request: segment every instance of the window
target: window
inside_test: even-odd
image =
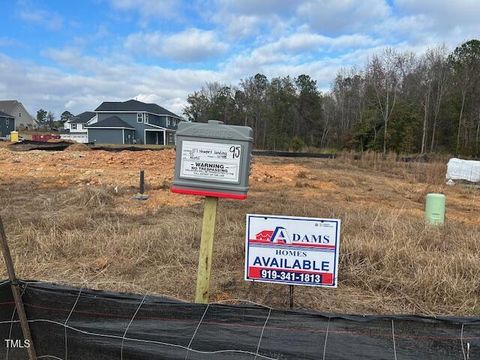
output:
[[[71,125],[71,129],[74,130],[78,129],[77,128],[77,124],[76,123],[72,123]]]
[[[147,113],[144,114],[145,122],[146,123],[148,124],[149,122],[149,114]]]
[[[6,127],[8,128],[10,125],[10,119],[6,119]]]
[[[137,123],[143,123],[143,113],[137,113]]]
[[[21,113],[19,113],[19,117],[21,117]]]

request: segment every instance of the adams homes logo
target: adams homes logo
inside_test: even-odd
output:
[[[320,244],[330,244],[330,235],[321,234],[317,234],[297,233],[294,232],[290,234],[285,227],[278,226],[273,230],[265,230],[258,232],[253,240],[255,242],[271,243],[286,244],[301,243]]]

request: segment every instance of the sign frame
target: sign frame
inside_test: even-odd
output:
[[[244,280],[246,281],[301,286],[336,288],[338,287],[338,273],[340,242],[341,219],[319,218],[279,215],[247,214],[246,217],[245,257],[245,265]],[[250,239],[256,234],[250,234],[251,230],[251,219],[263,219],[266,223],[269,220],[278,220],[298,222],[331,223],[334,227],[334,238],[333,245],[311,244],[295,243],[297,244],[280,244],[272,242],[270,246],[268,242],[262,243],[260,247],[268,248],[272,248],[284,250],[290,248],[302,249],[302,253],[306,253],[314,251],[319,252],[324,252],[320,249],[324,249],[325,253],[334,253],[333,258],[333,268],[331,272],[332,283],[323,283],[323,277],[328,273],[317,272],[322,278],[321,282],[309,281],[298,281],[297,279],[304,270],[291,270],[287,268],[278,267],[277,271],[284,274],[290,273],[291,275],[287,275],[288,279],[276,279],[276,274],[274,279],[253,277],[249,276],[250,261],[250,256],[253,256],[251,252],[251,247],[258,247],[255,245],[250,245]],[[307,273],[313,273],[312,276],[317,275],[314,270]],[[290,280],[292,275],[294,280]]]
[[[253,141],[253,131],[249,126],[229,125],[217,120],[209,120],[208,123],[180,122],[176,134],[176,150],[174,176],[170,191],[174,193],[241,200],[246,199],[249,188],[249,177],[251,170],[251,164]]]

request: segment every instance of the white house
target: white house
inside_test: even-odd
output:
[[[86,129],[87,123],[94,123],[96,119],[96,113],[94,112],[86,111],[72,118],[64,123],[64,128],[65,132],[61,136],[62,139],[75,141],[81,143],[88,143],[87,127]]]

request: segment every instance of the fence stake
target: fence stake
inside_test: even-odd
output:
[[[27,347],[28,356],[30,360],[36,360],[36,353],[32,338],[23,303],[22,298],[20,293],[12,259],[11,256],[6,236],[3,224],[2,218],[0,216],[0,238],[1,248],[5,262],[11,286],[12,293],[14,298],[16,308],[20,322],[24,338],[29,341],[29,347]]]
[[[143,195],[144,193],[145,188],[144,175],[144,170],[141,170],[140,173],[140,194]]]
[[[209,293],[209,287],[211,270],[215,224],[217,210],[218,198],[214,197],[209,197],[205,197],[201,239],[197,277],[197,281],[195,301],[197,303],[208,303]]]

